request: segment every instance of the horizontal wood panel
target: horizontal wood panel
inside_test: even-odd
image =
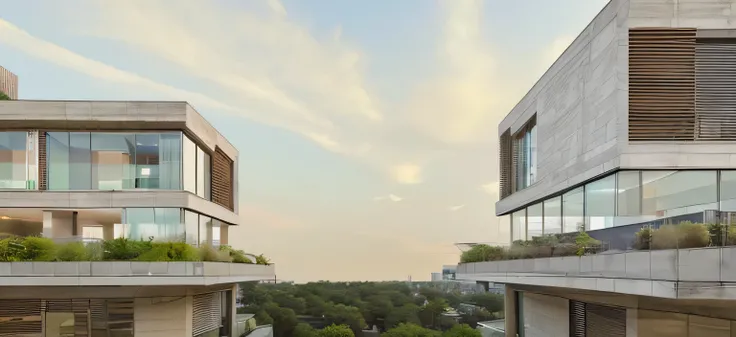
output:
[[[641,28],[629,30],[629,141],[671,141],[691,140],[695,139],[695,55],[696,29]]]
[[[697,137],[701,140],[736,140],[736,46],[734,39],[726,40],[714,40],[706,39],[696,45],[696,87]]]

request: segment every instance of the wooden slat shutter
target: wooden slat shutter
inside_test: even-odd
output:
[[[734,39],[702,39],[696,46],[696,99],[697,135],[699,140],[736,140],[736,44]]]
[[[42,309],[41,300],[0,300],[0,336],[15,336],[25,334],[33,335],[34,334],[41,334],[43,325],[41,313]]]
[[[233,162],[223,151],[216,147],[212,157],[212,176],[211,185],[212,201],[228,209],[233,210]]]
[[[506,130],[500,137],[499,142],[500,146],[499,155],[499,170],[500,174],[499,179],[499,192],[500,200],[512,194],[512,186],[511,182],[512,174],[512,142],[510,130]]]
[[[108,299],[106,305],[106,319],[107,329],[113,334],[124,332],[128,332],[132,333],[134,329],[134,299]],[[93,318],[99,314],[94,313],[99,310],[93,304],[92,309],[92,314]]]
[[[216,292],[214,293],[202,294],[193,296],[192,332],[194,337],[198,336],[204,333],[212,331],[219,328],[222,322],[222,315],[221,311],[222,307],[222,292]]]
[[[695,140],[695,59],[696,29],[684,28],[638,28],[629,30],[629,141],[672,141]]]
[[[40,190],[47,190],[48,185],[47,164],[47,134],[45,131],[39,130],[38,135],[38,175],[39,179],[38,188]]]
[[[585,307],[586,325],[586,336],[597,337],[626,337],[626,309],[620,308],[597,305],[586,303]]]
[[[584,302],[574,301],[571,300],[569,305],[570,323],[570,337],[586,337],[586,315],[585,304]]]

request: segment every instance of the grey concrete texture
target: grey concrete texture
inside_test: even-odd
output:
[[[732,142],[628,142],[628,29],[644,27],[685,27],[703,29],[736,29],[736,0],[611,0],[607,6],[599,13],[499,125],[499,134],[508,129],[513,133],[523,126],[533,115],[537,114],[538,136],[538,162],[536,183],[496,203],[496,214],[504,214],[618,168],[638,169],[727,168],[736,166],[736,154]]]

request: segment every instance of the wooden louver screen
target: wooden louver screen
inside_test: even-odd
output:
[[[629,141],[673,141],[694,140],[695,134],[695,61],[696,29],[682,28],[638,28],[629,30]]]
[[[216,147],[212,157],[212,178],[211,185],[212,201],[233,211],[233,162],[223,151]]]
[[[38,153],[39,159],[38,163],[39,167],[38,172],[39,178],[39,182],[38,186],[39,190],[47,190],[48,183],[47,174],[47,134],[43,131],[38,131]]]
[[[499,181],[499,193],[501,199],[511,195],[512,191],[511,176],[512,178],[512,141],[509,129],[500,136],[499,144],[500,142],[499,161],[500,168],[499,170],[500,174]]]
[[[9,336],[27,335],[31,336],[36,335],[40,335],[42,331],[41,300],[0,300],[0,336]]]
[[[204,333],[210,332],[219,328],[222,322],[222,315],[221,311],[222,307],[222,292],[214,292],[216,293],[201,294],[193,297],[192,332],[194,337],[198,336]]]
[[[591,304],[587,303],[585,304],[586,311],[586,336],[605,337],[626,337],[626,309]]]
[[[715,39],[704,39],[696,45],[696,94],[697,134],[699,140],[736,140],[736,44],[733,39],[729,40]]]
[[[586,337],[586,310],[584,302],[574,301],[570,301],[569,305],[570,323],[569,322],[570,329],[570,337]]]

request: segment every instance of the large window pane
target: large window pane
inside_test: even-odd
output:
[[[92,133],[91,137],[92,143],[92,188],[99,190],[115,190],[130,189],[134,188],[135,168],[134,153],[135,155],[135,143],[133,134],[118,133]]]
[[[562,198],[563,210],[563,233],[569,233],[576,232],[584,229],[584,195],[583,188],[579,187],[564,194]]]
[[[512,214],[512,242],[515,241],[522,240],[522,241],[527,239],[526,232],[526,209],[522,209]]]
[[[543,208],[542,203],[538,203],[530,206],[527,209],[527,239],[530,240],[534,237],[543,235]]]
[[[135,138],[136,144],[135,153],[136,175],[136,188],[151,189],[159,189],[159,134],[136,134]]]
[[[155,238],[158,234],[158,229],[155,222],[155,215],[154,208],[129,208],[125,210],[126,234],[125,232],[125,237],[133,240],[149,240],[149,238],[153,237]]]
[[[558,234],[562,233],[562,224],[561,213],[562,215],[561,197],[556,197],[544,201],[543,206],[544,204],[544,234]]]
[[[155,240],[164,241],[170,241],[185,242],[185,227],[181,218],[181,209],[175,208],[155,208],[155,222],[159,233],[154,238]]]
[[[69,132],[47,132],[47,157],[48,190],[69,190],[70,185],[69,182]]]
[[[183,137],[183,157],[183,182],[184,190],[191,192],[196,194],[196,156],[197,146],[187,137]]]
[[[200,214],[199,221],[199,242],[201,246],[206,244],[210,245],[212,244],[211,237],[212,219],[209,217]]]
[[[28,132],[0,132],[0,189],[27,189],[27,175],[27,142]]]
[[[90,132],[69,132],[69,141],[70,145],[69,150],[69,190],[91,190],[91,171]]]
[[[191,245],[198,246],[200,242],[199,239],[199,220],[200,216],[196,213],[187,210],[185,213],[186,240],[186,242]]]
[[[641,216],[641,192],[640,171],[622,171],[617,173],[617,216],[615,222],[616,226],[639,223],[647,220]]]
[[[182,163],[182,133],[165,133],[161,135],[159,149],[159,158],[160,162],[159,167],[159,188],[163,189],[176,190],[182,189],[181,181]]]
[[[718,196],[717,171],[642,171],[642,213],[660,219],[667,219],[676,222],[687,220],[695,222],[703,221],[702,212],[706,210],[718,210],[717,200]],[[685,215],[692,215],[688,217],[679,217]]]
[[[593,230],[612,227],[614,223],[616,192],[615,188],[616,178],[614,174],[596,181],[587,184],[585,188],[585,205],[586,225],[588,230]]]
[[[199,147],[197,147],[197,159],[196,168],[197,172],[196,176],[197,182],[196,194],[204,199],[205,196],[205,177],[204,179],[205,171],[205,152]]]
[[[216,219],[212,219],[212,231],[211,229],[212,236],[212,245],[216,247],[219,247],[221,243],[221,227],[227,225]]]

